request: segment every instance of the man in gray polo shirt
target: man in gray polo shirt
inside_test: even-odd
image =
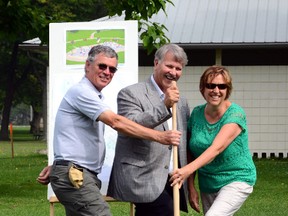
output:
[[[158,131],[146,128],[133,122],[122,116],[115,114],[102,100],[103,96],[100,91],[109,84],[117,70],[118,56],[116,52],[111,48],[106,46],[99,45],[92,48],[89,53],[85,65],[85,75],[80,82],[70,88],[62,100],[56,116],[53,146],[54,146],[54,162],[52,166],[45,167],[39,175],[38,181],[43,184],[47,184],[50,180],[52,188],[58,199],[64,206],[66,211],[66,215],[73,216],[84,216],[93,215],[104,216],[111,215],[108,204],[105,201],[100,193],[101,183],[97,176],[101,171],[105,156],[104,124],[108,125],[119,132],[135,137],[154,141],[169,145],[179,145],[181,133],[178,131]]]

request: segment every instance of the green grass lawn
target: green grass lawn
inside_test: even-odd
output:
[[[47,199],[47,187],[37,183],[36,178],[43,167],[47,165],[48,160],[46,155],[40,154],[40,150],[45,150],[47,146],[45,141],[38,141],[34,140],[32,135],[27,132],[27,128],[17,127],[14,133],[14,159],[11,155],[11,143],[0,141],[0,161],[1,165],[0,180],[0,216],[49,216],[49,203]],[[257,170],[258,178],[252,194],[244,204],[244,205],[235,216],[281,216],[288,215],[288,159],[255,159]],[[129,215],[130,203],[114,202],[109,202],[113,216],[122,216]],[[61,216],[65,215],[63,207],[58,202],[55,206],[55,216]],[[202,215],[197,213],[190,209],[188,214],[181,214],[181,216],[188,215]]]

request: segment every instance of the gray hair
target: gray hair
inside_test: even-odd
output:
[[[107,57],[112,58],[116,58],[118,61],[118,55],[115,50],[108,46],[100,45],[95,45],[97,46],[93,46],[90,50],[88,54],[88,56],[86,60],[90,62],[94,62],[97,57],[97,55],[102,54],[103,54]]]
[[[188,62],[188,59],[186,54],[184,50],[179,46],[175,44],[165,44],[156,51],[154,60],[162,61],[167,53],[169,52],[174,56],[174,60],[182,64],[182,66],[186,66]]]

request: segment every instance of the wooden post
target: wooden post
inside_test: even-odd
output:
[[[55,203],[59,202],[56,196],[53,196],[49,198],[50,206],[50,216],[54,216],[55,215],[54,210],[54,203]]]
[[[222,49],[216,49],[216,55],[215,64],[218,65],[222,65]]]
[[[135,215],[134,208],[134,204],[132,203],[130,203],[130,216],[134,216]]]
[[[11,149],[12,159],[14,159],[14,149],[13,134],[13,127],[11,122],[9,126],[10,133],[10,137]]]

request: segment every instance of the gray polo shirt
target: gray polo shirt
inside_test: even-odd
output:
[[[104,162],[105,154],[104,123],[96,120],[103,111],[110,110],[109,106],[103,103],[99,96],[101,94],[87,78],[83,77],[81,81],[69,89],[62,100],[58,109],[55,121],[54,136],[53,147],[54,145],[54,160],[68,160],[95,172],[100,173]]]

